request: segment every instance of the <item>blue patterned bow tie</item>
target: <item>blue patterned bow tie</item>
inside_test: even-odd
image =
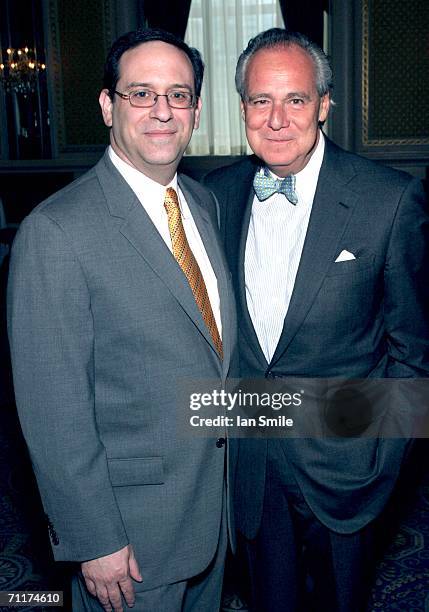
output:
[[[286,197],[292,204],[296,205],[298,202],[298,198],[295,192],[295,176],[293,175],[288,176],[282,180],[273,178],[268,169],[269,168],[264,168],[264,172],[258,171],[255,175],[253,185],[257,198],[261,201],[265,200],[275,193],[280,193],[286,196]]]

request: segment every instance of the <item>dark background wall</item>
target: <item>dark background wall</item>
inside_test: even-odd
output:
[[[25,13],[14,0],[0,0],[0,43],[3,58],[8,46],[36,45],[47,67],[36,92],[25,99],[7,93],[0,87],[0,193],[8,223],[18,223],[36,203],[83,172],[99,159],[109,138],[99,112],[98,101],[104,59],[111,42],[121,33],[146,24],[166,27],[184,34],[191,0],[172,2],[165,0],[90,0],[28,0]],[[410,172],[423,179],[428,176],[429,154],[429,3],[420,0],[280,0],[286,26],[304,32],[320,43],[323,39],[324,25],[323,11],[328,15],[328,51],[334,67],[336,106],[328,122],[327,131],[334,141],[346,148]],[[181,166],[196,178],[214,166],[228,163],[231,158],[217,157],[204,158],[186,157]]]
[[[148,23],[184,33],[191,0],[26,0],[0,0],[0,64],[8,47],[37,46],[39,60],[47,66],[34,93],[25,97],[7,94],[0,85],[0,505],[0,543],[3,571],[8,589],[64,589],[67,598],[67,568],[52,564],[42,511],[14,409],[8,344],[6,336],[6,286],[8,263],[7,251],[20,221],[37,203],[81,174],[99,159],[109,138],[97,103],[104,58],[111,43],[120,34]],[[328,13],[328,49],[334,69],[336,106],[328,122],[328,133],[338,145],[410,172],[423,179],[427,178],[429,159],[429,0],[281,0],[282,11],[288,28],[304,32],[319,43],[323,40],[324,25],[323,11]],[[427,473],[422,487],[416,487],[426,468],[427,440],[422,440],[389,509],[395,509],[393,522],[387,523],[384,516],[379,528],[387,542],[392,539],[391,552],[380,561],[371,609],[396,610],[429,610],[427,591],[427,510],[429,505]],[[184,170],[197,178],[212,168],[227,163],[231,158],[214,157],[185,157],[182,164]],[[402,516],[406,517],[395,540],[396,524]],[[2,213],[2,205],[6,214],[7,228]]]

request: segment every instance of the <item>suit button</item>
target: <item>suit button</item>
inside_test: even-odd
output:
[[[275,379],[276,377],[275,373],[274,373],[271,371],[267,371],[265,375],[265,378],[270,379]]]
[[[226,439],[222,437],[216,441],[216,447],[218,448],[222,448],[226,443]]]
[[[47,525],[49,535],[53,545],[57,546],[59,543],[59,539],[57,534],[48,516],[45,513],[45,518]]]

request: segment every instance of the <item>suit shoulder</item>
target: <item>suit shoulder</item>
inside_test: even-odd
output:
[[[392,183],[397,186],[401,185],[404,186],[414,179],[409,173],[385,165],[378,161],[369,159],[358,154],[343,150],[332,143],[329,143],[335,155],[341,157],[341,162],[351,164],[355,170],[356,174],[363,175],[362,180],[364,181],[367,175],[368,180],[383,181],[387,183]]]
[[[89,171],[66,186],[53,194],[36,206],[26,219],[30,219],[37,215],[44,215],[59,223],[64,220],[75,215],[83,216],[89,207],[94,205],[94,201],[97,200],[97,193],[101,198],[102,192],[94,168],[91,168]]]
[[[186,175],[180,173],[179,178],[179,185],[189,192],[194,198],[197,204],[207,210],[211,216],[214,224],[218,226],[218,216],[219,216],[217,203],[215,198],[210,189]]]
[[[199,198],[203,200],[207,198],[211,199],[212,195],[209,189],[199,182],[198,182],[187,175],[180,173],[179,176],[179,182],[186,188],[195,193]]]
[[[179,174],[179,184],[192,193],[197,199],[200,204],[205,205],[211,205],[211,203],[214,203],[214,198],[212,193],[210,189],[206,186],[199,182],[184,174]]]
[[[360,185],[360,190],[372,199],[374,206],[379,205],[386,209],[389,205],[395,209],[404,196],[424,202],[423,184],[420,180],[401,170],[395,169],[384,165],[379,162],[367,159],[359,156],[355,156],[355,166],[356,174],[353,185]]]
[[[343,150],[327,139],[326,155],[321,168],[320,180],[335,182],[339,185],[345,185],[360,198],[370,201],[374,211],[377,207],[386,214],[395,214],[398,207],[403,203],[408,206],[410,201],[418,203],[419,207],[426,206],[422,181],[403,171],[386,166],[378,162]]]
[[[253,156],[247,156],[240,160],[229,165],[223,166],[208,173],[203,177],[203,184],[215,191],[219,188],[231,186],[231,184],[236,185],[237,181],[241,181],[243,176],[254,173],[258,164],[257,157]]]

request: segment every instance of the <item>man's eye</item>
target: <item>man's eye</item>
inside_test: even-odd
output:
[[[140,90],[132,93],[131,96],[136,97],[134,98],[144,99],[152,97],[151,94],[151,92],[147,90]]]
[[[289,103],[293,105],[300,105],[304,104],[304,100],[300,98],[293,98],[289,100]]]
[[[187,93],[178,91],[173,91],[168,94],[169,98],[173,99],[174,100],[187,100],[189,96]]]
[[[257,99],[250,100],[250,105],[253,106],[265,106],[270,104],[270,100],[265,98],[255,98]]]

